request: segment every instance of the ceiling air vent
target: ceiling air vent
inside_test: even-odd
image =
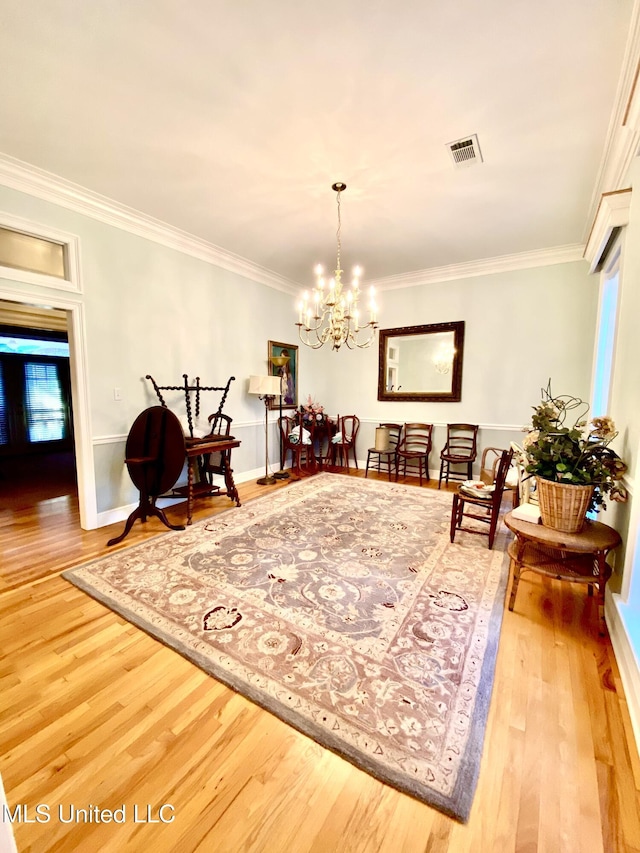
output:
[[[458,168],[472,165],[483,161],[477,136],[476,134],[447,144],[449,150],[454,164]]]

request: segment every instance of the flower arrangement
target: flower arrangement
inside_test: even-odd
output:
[[[300,406],[300,410],[303,422],[308,423],[315,421],[317,422],[325,420],[324,407],[313,400],[311,395],[308,395],[306,404]]]
[[[626,465],[609,445],[617,435],[614,422],[607,416],[594,418],[588,423],[586,417],[590,406],[579,398],[566,395],[552,396],[549,382],[547,388],[542,390],[542,402],[535,407],[528,433],[522,443],[526,456],[526,471],[528,475],[567,484],[595,486],[589,509],[606,508],[605,495],[615,501],[627,501],[627,492],[619,482],[627,469]],[[564,425],[570,412],[577,412],[572,426]]]

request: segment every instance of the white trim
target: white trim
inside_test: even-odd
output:
[[[633,88],[640,55],[640,2],[634,1],[617,91],[598,175],[595,184],[585,228],[587,233],[594,218],[602,195],[605,191],[619,189],[624,181],[632,161],[637,153],[640,140],[640,128],[634,128],[628,121],[630,100],[633,96]]]
[[[636,70],[623,121],[623,125],[629,127],[635,131],[640,131],[640,58],[637,63]]]
[[[527,431],[523,424],[512,425],[508,424],[488,424],[479,423],[478,425],[480,430],[509,431],[513,431],[525,433]],[[380,418],[360,417],[360,423],[375,424],[376,427],[384,420],[393,421],[393,416],[386,418]],[[448,422],[439,422],[431,419],[432,427],[447,426]],[[398,419],[398,422],[404,422],[404,419]]]
[[[126,521],[131,513],[137,508],[138,503],[133,503],[128,505],[115,508],[101,512],[97,516],[97,526],[101,528],[119,522]],[[234,469],[234,483],[239,484],[263,477],[265,473],[264,465],[259,468],[243,472],[238,475]],[[161,508],[168,506],[173,506],[186,501],[186,497],[178,498],[163,498],[159,499],[158,504]],[[160,533],[167,529],[161,524],[159,524],[158,532]],[[226,499],[225,495],[211,496],[213,498]],[[236,505],[230,502],[227,508],[233,509]],[[220,486],[224,485],[221,479]]]
[[[615,657],[619,670],[637,747],[640,752],[640,664],[629,637],[625,624],[624,605],[620,596],[605,590],[605,616]]]
[[[583,244],[578,244],[567,245],[502,256],[463,263],[431,268],[387,277],[371,281],[367,280],[367,286],[372,285],[382,290],[389,290],[494,274],[576,261],[583,260]]]
[[[4,211],[0,211],[0,227],[21,232],[29,235],[63,245],[65,249],[67,271],[69,278],[63,279],[53,276],[13,268],[0,265],[0,278],[48,287],[82,294],[79,252],[79,238],[75,235],[52,228],[30,220],[14,216]]]
[[[88,392],[88,367],[86,345],[86,332],[84,306],[79,302],[63,298],[55,294],[48,294],[45,299],[48,305],[68,312],[68,331],[70,350],[70,359],[75,451],[77,473],[80,522],[83,529],[94,529],[98,526],[97,519],[96,490],[93,451],[91,439],[91,416]],[[41,305],[43,300],[42,295],[7,289],[0,288],[0,299],[32,305]]]
[[[593,273],[598,270],[599,266],[604,259],[603,254],[614,230],[628,225],[629,219],[632,194],[631,187],[602,194],[585,249],[584,256],[589,264],[589,272]]]
[[[163,222],[38,168],[0,153],[0,184],[61,206],[212,264],[277,290],[294,295],[299,292],[300,284]]]
[[[302,285],[167,224],[14,158],[0,153],[0,184],[53,203],[210,263],[282,292],[297,296]],[[577,261],[583,259],[583,244],[573,244],[416,271],[366,282],[386,290],[537,267]]]

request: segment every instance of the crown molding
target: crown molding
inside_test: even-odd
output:
[[[300,287],[298,283],[172,226],[36,167],[4,154],[0,154],[0,184],[53,203],[139,236],[207,262],[256,282],[289,294],[297,294]]]
[[[637,81],[640,68],[640,0],[634,0],[626,46],[615,100],[601,163],[593,192],[585,227],[585,244],[589,241],[603,196],[607,193],[623,188],[630,166],[640,147],[640,86]]]
[[[389,290],[494,274],[498,273],[583,260],[584,245],[579,244],[561,246],[479,260],[458,264],[431,268],[383,278],[373,281],[367,281],[367,285],[373,285],[381,290]]]

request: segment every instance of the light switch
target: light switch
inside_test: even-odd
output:
[[[114,387],[113,392],[113,397],[114,401],[122,401],[121,388],[118,387]]]

